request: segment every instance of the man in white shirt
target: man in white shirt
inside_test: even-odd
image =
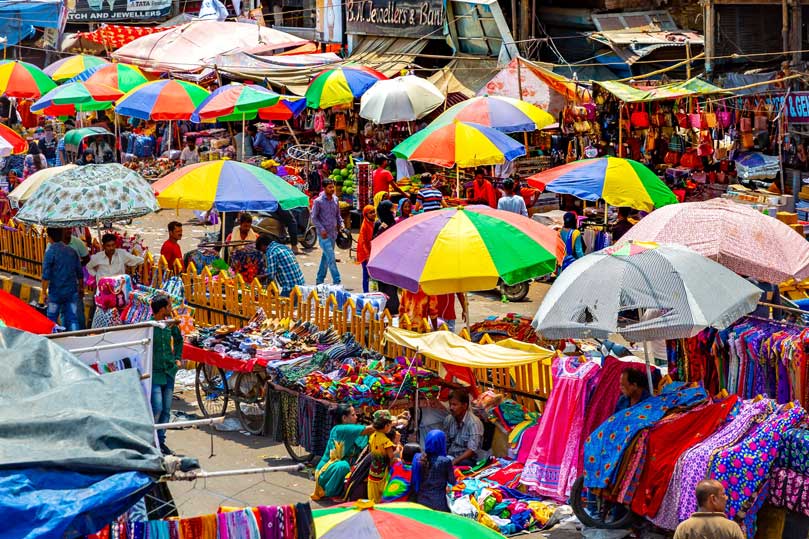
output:
[[[188,137],[186,141],[186,147],[182,151],[180,156],[180,160],[183,165],[187,165],[199,163],[200,159],[199,152],[196,146],[194,137]]]
[[[125,250],[117,248],[117,239],[114,234],[108,233],[102,236],[102,246],[103,250],[93,255],[87,265],[87,269],[90,274],[98,278],[122,275],[126,273],[126,268],[137,266],[145,260],[141,257],[133,255]]]

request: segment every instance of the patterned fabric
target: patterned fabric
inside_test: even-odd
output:
[[[257,277],[266,273],[266,261],[263,254],[252,246],[237,250],[231,253],[229,263],[232,271],[237,274],[241,275],[244,281],[249,284]]]
[[[27,202],[16,218],[21,221],[28,223],[59,227],[92,226],[100,222],[115,221],[139,217],[156,211],[158,206],[150,185],[137,173],[119,164],[106,164],[102,165],[86,165],[62,173],[42,185]]]
[[[585,486],[589,488],[603,488],[612,484],[625,448],[640,430],[654,425],[673,407],[690,407],[708,398],[702,387],[686,387],[681,383],[672,383],[665,387],[661,395],[649,398],[626,410],[613,415],[585,440],[585,459],[584,464]]]
[[[799,404],[787,410],[782,408],[760,425],[740,442],[717,453],[712,461],[708,477],[720,481],[728,492],[728,500],[726,511],[730,518],[734,518],[740,510],[747,510],[749,505],[755,501],[754,497],[766,480],[767,474],[775,461],[782,443],[784,433],[802,419],[805,415],[805,411]]]
[[[106,24],[93,31],[89,32],[78,32],[76,37],[88,40],[92,42],[104,45],[109,50],[113,50],[121,47],[139,38],[153,33],[167,31],[177,26],[159,27],[131,26]]]
[[[281,295],[288,296],[292,291],[294,287],[305,284],[305,278],[293,252],[289,247],[273,241],[265,254],[266,262],[266,273],[269,279],[276,281],[278,287]]]
[[[575,357],[556,357],[553,366],[553,389],[539,423],[539,429],[521,477],[521,482],[539,494],[559,500],[566,500],[573,482],[578,476],[581,451],[581,434],[584,423],[586,398],[590,393],[594,382],[601,370],[597,363],[590,361],[582,363],[580,359]]]
[[[385,478],[388,471],[388,458],[387,449],[395,446],[393,443],[383,431],[374,431],[369,438],[369,449],[372,456],[372,460],[368,478],[368,498],[376,503],[380,502],[382,497],[385,484]]]
[[[718,450],[737,443],[757,422],[762,421],[771,413],[772,407],[771,401],[766,400],[743,402],[734,419],[725,425],[707,439],[684,452],[678,460],[667,491],[661,506],[670,509],[660,512],[652,521],[655,525],[673,531],[679,523],[687,519],[697,508],[695,493],[696,484],[706,477],[711,456]]]
[[[390,477],[383,491],[382,501],[386,503],[391,502],[407,501],[411,485],[412,469],[411,465],[407,464],[400,460],[396,460],[391,466],[391,470]]]
[[[809,516],[809,476],[803,474],[791,469],[783,468],[774,468],[770,475],[770,480],[769,503],[775,506],[802,513]]]
[[[789,429],[784,436],[784,440],[776,465],[782,468],[788,468],[798,473],[809,476],[809,429],[803,428]]]

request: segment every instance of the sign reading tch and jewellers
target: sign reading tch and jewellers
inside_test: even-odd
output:
[[[441,38],[445,15],[444,0],[346,0],[346,33],[382,36],[417,37],[430,37]]]
[[[68,20],[72,22],[112,22],[158,20],[167,18],[171,14],[172,0],[67,0]]]

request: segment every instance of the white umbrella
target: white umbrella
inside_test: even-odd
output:
[[[362,96],[360,114],[364,118],[378,124],[384,124],[402,121],[413,121],[425,116],[444,103],[445,97],[436,86],[426,80],[413,75],[408,75],[401,77],[377,82]]]
[[[68,164],[63,166],[46,168],[39,171],[31,175],[16,187],[8,196],[10,203],[13,208],[17,209],[46,181],[61,173],[78,167],[74,164]]]

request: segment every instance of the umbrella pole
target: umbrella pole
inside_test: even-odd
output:
[[[246,136],[246,113],[243,113],[242,122],[242,135],[241,154],[240,161],[244,161],[245,154]],[[252,145],[252,140],[251,143]]]
[[[291,125],[288,120],[284,120],[285,123],[290,132],[293,139],[294,140],[296,145],[300,145],[300,143]]]
[[[168,141],[167,150],[169,159],[171,159],[172,134],[172,122],[170,119],[168,122]]]
[[[649,358],[648,342],[644,340],[643,344],[647,378],[649,389],[650,395],[654,395],[654,390],[652,378],[650,356]]]
[[[609,206],[605,201],[604,214],[604,222],[605,228],[607,224],[608,226],[608,216]]]
[[[114,112],[114,118],[115,140],[115,147],[114,149],[115,161],[119,163],[121,162],[119,150],[119,136],[118,121],[118,117],[117,112]]]
[[[469,320],[469,307],[468,292],[464,292],[464,301],[466,305],[466,315],[464,318],[465,323],[467,331],[469,334],[470,340],[471,338],[471,332]]]
[[[456,165],[456,195],[460,200],[461,196],[460,187],[460,183],[459,168],[457,164]]]

